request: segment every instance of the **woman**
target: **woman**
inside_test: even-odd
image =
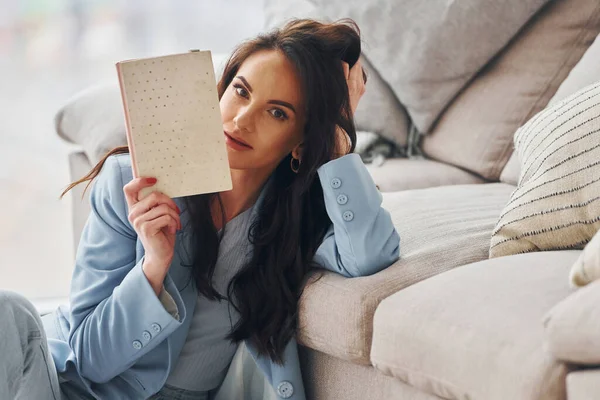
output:
[[[168,398],[204,399],[217,392],[241,343],[279,398],[305,399],[294,337],[299,299],[308,271],[315,266],[351,277],[376,273],[399,258],[399,237],[386,210],[381,207],[381,196],[357,154],[351,154],[356,136],[352,116],[365,87],[366,78],[359,63],[360,41],[358,27],[350,20],[326,25],[312,20],[293,20],[281,28],[239,45],[228,62],[218,86],[222,119],[233,184],[232,191],[172,199],[157,191],[141,199],[138,191],[155,183],[150,177],[133,178],[127,146],[111,150],[87,176],[66,188],[97,177],[91,192],[91,213],[82,233],[71,285],[70,308],[63,306],[40,320],[32,305],[18,295],[2,293],[2,318],[16,321],[1,352],[0,377],[16,384],[0,390],[0,397],[36,399],[83,398],[118,399]],[[53,357],[46,354],[45,334]]]

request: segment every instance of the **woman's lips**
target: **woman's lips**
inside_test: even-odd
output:
[[[229,134],[225,131],[224,130],[224,134],[226,139],[226,144],[230,147],[236,150],[242,151],[244,150],[248,150],[252,149],[252,147],[234,138]]]

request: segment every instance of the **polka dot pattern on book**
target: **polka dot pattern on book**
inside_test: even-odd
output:
[[[127,124],[127,138],[131,155],[134,176],[153,176],[159,180],[156,185],[141,192],[141,198],[156,189],[172,197],[177,197],[231,189],[231,179],[225,144],[213,66],[210,51],[195,51],[187,53],[120,62],[117,66],[119,74]]]

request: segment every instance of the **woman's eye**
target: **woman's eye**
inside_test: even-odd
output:
[[[248,95],[247,91],[242,87],[237,85],[234,85],[234,87],[238,95],[242,97],[246,98]]]
[[[279,109],[273,109],[271,112],[272,115],[277,119],[283,120],[287,119],[287,115],[281,110]]]

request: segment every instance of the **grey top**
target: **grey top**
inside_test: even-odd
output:
[[[206,391],[216,388],[223,380],[238,346],[225,338],[239,318],[238,314],[228,301],[211,301],[200,295],[197,300],[188,335],[176,364],[167,379],[166,385],[191,391]],[[247,236],[251,225],[252,206],[229,221],[225,226],[225,232],[221,242],[213,280],[214,287],[221,295],[226,295],[227,286],[233,277],[249,259],[251,246]],[[165,307],[174,316],[178,317],[177,306],[164,289],[159,296]]]

